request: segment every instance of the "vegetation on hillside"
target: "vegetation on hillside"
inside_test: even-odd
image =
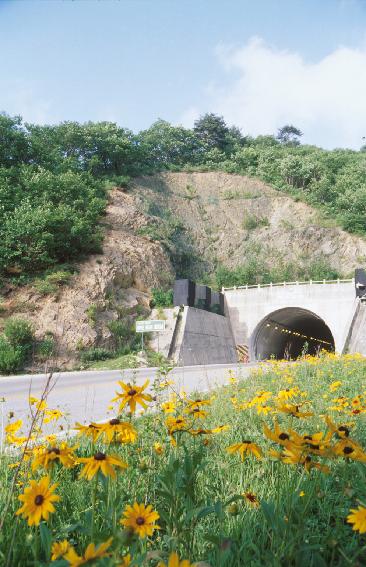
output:
[[[119,382],[117,396],[112,401],[114,417],[103,423],[69,424],[61,410],[47,407],[47,389],[41,398],[30,397],[33,419],[30,432],[15,414],[6,425],[6,443],[10,451],[3,454],[0,465],[1,484],[0,505],[2,509],[0,563],[6,565],[76,567],[83,564],[104,566],[191,567],[196,564],[208,567],[284,567],[365,565],[366,503],[365,392],[366,362],[360,355],[324,354],[317,358],[306,357],[290,365],[274,361],[256,369],[248,381],[229,373],[227,385],[202,396],[192,393],[188,396],[172,381],[168,368],[160,368],[150,392],[141,384]],[[45,424],[67,433],[62,439],[41,431]],[[73,434],[67,432],[69,426],[75,427]],[[149,409],[141,418],[140,409]]]
[[[101,230],[96,228],[106,206],[106,188],[112,183],[126,187],[130,176],[152,173],[165,170],[219,170],[259,177],[279,189],[320,208],[348,231],[366,234],[366,155],[365,151],[339,150],[328,151],[312,146],[300,144],[301,131],[288,124],[275,136],[245,137],[237,127],[228,127],[222,117],[210,114],[201,117],[191,129],[176,127],[160,119],[148,129],[137,134],[109,122],[79,124],[75,122],[66,122],[53,126],[24,124],[21,118],[0,114],[0,274],[21,278],[99,250],[102,236]],[[157,233],[157,237],[165,240],[176,263],[182,265],[191,254],[186,245],[182,245],[182,229],[177,219],[166,219],[166,235],[160,235],[158,227],[152,225],[149,230]]]

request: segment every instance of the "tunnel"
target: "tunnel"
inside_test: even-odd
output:
[[[272,358],[277,359],[289,359],[293,360],[304,354],[317,355],[321,350],[334,351],[335,347],[333,335],[324,320],[311,311],[297,307],[289,307],[274,311],[261,320],[253,332],[250,342],[250,360],[264,360]]]

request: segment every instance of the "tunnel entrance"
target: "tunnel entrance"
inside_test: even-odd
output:
[[[321,350],[334,351],[335,347],[333,336],[329,328],[323,320],[313,312],[301,308],[293,307],[288,307],[272,312],[259,323],[253,332],[250,343],[250,360],[265,360],[270,358],[281,359],[296,359],[304,353],[315,355]]]

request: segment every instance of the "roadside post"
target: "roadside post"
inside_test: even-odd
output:
[[[166,320],[145,320],[143,321],[136,321],[136,333],[141,333],[141,344],[142,352],[144,349],[144,333],[149,332],[161,332],[165,330]],[[159,334],[158,336],[158,352],[159,350]]]

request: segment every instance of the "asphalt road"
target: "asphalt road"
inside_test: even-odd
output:
[[[114,414],[108,407],[117,389],[121,388],[117,385],[118,380],[130,381],[135,380],[138,385],[143,384],[148,378],[152,383],[156,374],[156,368],[142,368],[120,371],[84,371],[55,373],[52,378],[52,389],[48,396],[48,407],[53,409],[57,408],[66,413],[66,417],[56,423],[52,422],[44,427],[45,432],[58,432],[61,424],[66,431],[77,421],[83,423],[103,420]],[[46,374],[0,377],[0,440],[2,442],[4,426],[8,421],[9,412],[14,412],[16,418],[21,418],[27,425],[30,416],[29,395],[40,397],[44,389],[47,379]],[[249,375],[250,371],[256,363],[227,365],[225,364],[205,366],[175,367],[169,376],[175,383],[174,387],[177,392],[182,388],[188,393],[196,391],[206,391],[228,382],[228,369],[234,370],[237,377],[245,377]]]

